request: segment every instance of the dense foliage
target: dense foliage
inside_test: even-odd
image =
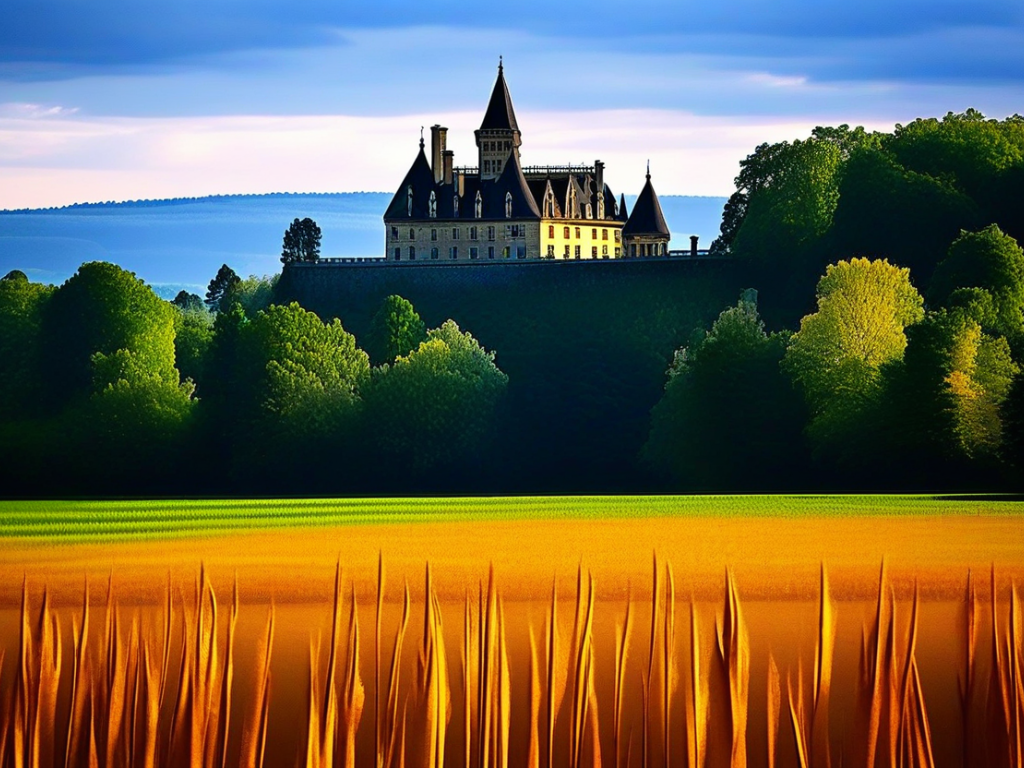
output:
[[[550,284],[510,281],[498,301],[486,283],[457,287],[437,278],[433,289],[395,279],[366,306],[292,303],[287,276],[242,279],[225,264],[213,279],[205,300],[184,291],[167,303],[135,276],[109,263],[87,263],[60,288],[38,285],[16,270],[0,280],[0,460],[8,494],[86,494],[532,492],[951,489],[1019,489],[1024,482],[1024,290],[1024,119],[990,120],[970,111],[938,120],[919,120],[885,135],[845,126],[816,129],[808,139],[759,146],[743,163],[712,251],[730,260],[670,273],[651,263],[566,283],[567,270],[550,270]],[[398,284],[416,289],[415,304],[393,292]]]

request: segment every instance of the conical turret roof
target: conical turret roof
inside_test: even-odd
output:
[[[658,197],[651,182],[650,172],[646,176],[646,183],[636,201],[633,210],[623,228],[623,235],[654,235],[670,237],[670,231],[664,218]]]
[[[627,207],[625,199],[624,194],[620,194],[620,197],[618,209],[618,219],[624,222],[628,220],[628,214]]]
[[[519,131],[509,91],[503,73],[503,65],[499,63],[498,75],[481,125],[479,130],[508,130]]]
[[[421,138],[419,152],[413,163],[391,201],[384,215],[385,220],[401,218],[428,218],[429,214],[429,198],[430,192],[435,190],[435,185],[433,173],[425,156],[424,145]],[[411,186],[413,193],[413,205],[411,217],[408,208],[408,191]]]

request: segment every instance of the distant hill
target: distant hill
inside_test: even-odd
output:
[[[383,254],[383,214],[392,193],[358,192],[326,194],[282,193],[77,204],[60,208],[0,211],[0,275],[19,268],[36,281],[59,283],[68,278],[84,261],[103,260],[115,262],[150,283],[161,294],[169,297],[182,288],[201,293],[221,264],[228,263],[240,276],[272,274],[280,270],[279,255],[283,233],[293,218],[312,217],[323,230],[323,256],[377,256]],[[717,234],[725,197],[661,196],[663,211],[673,235],[672,248],[689,248],[689,235],[697,234],[705,248]],[[627,196],[627,205],[631,207],[636,197]]]

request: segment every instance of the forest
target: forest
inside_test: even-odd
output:
[[[355,337],[345,317],[320,316],[287,298],[276,278],[240,278],[226,264],[212,280],[206,298],[184,293],[167,303],[131,273],[109,263],[87,262],[59,288],[32,282],[16,270],[0,280],[0,469],[7,496],[337,494],[341,495],[870,490],[1020,490],[1024,476],[1024,201],[1024,117],[991,120],[972,110],[876,133],[846,126],[816,128],[809,138],[758,146],[743,162],[712,250],[733,265],[729,274],[675,299],[679,306],[653,305],[626,327],[614,327],[597,303],[574,315],[580,329],[538,329],[530,314],[498,333],[457,301],[427,323],[407,297],[389,295]],[[554,292],[535,300],[560,313],[573,301]]]

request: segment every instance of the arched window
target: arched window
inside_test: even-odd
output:
[[[510,192],[507,192],[505,198],[505,214],[506,218],[512,218],[512,197]]]
[[[459,217],[459,197],[457,193],[453,197],[453,211],[454,217]]]
[[[436,218],[436,196],[434,191],[431,191],[428,204],[429,208],[429,218]]]
[[[474,209],[474,216],[478,219],[482,217],[482,196],[480,191],[478,191],[475,196]]]
[[[411,185],[407,189],[407,214],[410,218],[412,216],[413,202],[413,189]]]
[[[565,226],[563,232],[563,238],[565,239],[569,239],[570,237],[570,228],[567,226]]]
[[[593,217],[592,205],[590,203],[586,203],[585,214],[587,219],[592,219]]]

